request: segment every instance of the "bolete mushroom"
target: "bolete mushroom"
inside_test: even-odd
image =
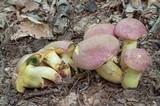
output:
[[[68,64],[75,70],[76,74],[78,73],[78,69],[77,68],[73,62],[73,59],[72,61],[71,57],[75,48],[75,44],[71,41],[67,41],[66,40],[62,41],[56,41],[51,43],[47,45],[43,48],[38,51],[38,53],[44,53],[44,51],[47,59],[46,60],[47,62],[48,59],[48,63],[49,61],[51,62],[56,62],[60,64],[61,62],[62,64],[62,60],[67,64]],[[61,51],[57,51],[57,55],[58,53],[57,57],[56,55],[53,55],[55,51],[53,51],[51,50],[55,49],[59,50],[57,49],[63,49],[63,51],[59,52]],[[50,63],[52,68],[55,68],[55,66],[52,66],[54,65]],[[57,60],[55,61],[55,58],[53,56],[55,56]],[[48,56],[52,56],[50,57],[47,57],[47,56],[48,53]],[[52,52],[52,53],[50,52],[52,51]],[[49,55],[50,53],[51,55]]]
[[[14,84],[17,91],[23,93],[25,90],[25,88],[37,88],[44,87],[45,85],[44,79],[50,80],[51,81],[55,83],[60,83],[61,81],[61,76],[53,69],[49,67],[45,66],[40,66],[41,62],[42,64],[43,56],[40,54],[30,54],[23,56],[18,63],[16,69],[17,75],[16,74],[16,73],[13,74],[17,76],[13,77],[15,78],[15,82],[14,83],[16,84]]]
[[[117,23],[117,25],[115,27],[115,35],[123,39],[122,51],[120,63],[122,70],[125,70],[127,68],[124,62],[123,57],[124,54],[127,50],[132,49],[137,47],[137,39],[142,38],[140,37],[145,37],[147,35],[147,31],[145,27],[139,20],[132,18],[126,18],[124,19],[123,19]]]
[[[120,68],[111,60],[110,59],[116,55],[119,50],[120,45],[118,40],[115,37],[111,36],[102,35],[98,36],[94,36],[84,40],[79,43],[76,47],[73,53],[73,60],[76,65],[80,68],[88,70],[96,70],[98,74],[99,74],[105,79],[112,82],[116,83],[120,83],[122,78],[122,72]],[[109,75],[104,75],[107,74]]]
[[[63,49],[59,48],[56,48],[62,50],[62,51],[57,50],[59,51],[57,53],[56,49],[48,50],[47,49],[44,53],[44,57],[43,62],[50,66],[51,67],[58,72],[61,76],[62,77],[71,77],[71,72],[69,64],[70,64],[70,60],[69,59],[71,58],[68,59],[69,56],[63,54],[63,50]],[[67,58],[65,57],[63,56],[67,56]],[[67,62],[65,61],[66,59],[67,61]]]
[[[124,60],[125,64],[129,67],[125,70],[125,74],[122,82],[122,86],[125,88],[135,88],[139,85],[138,84],[143,72],[151,65],[152,61],[152,60],[148,52],[142,49],[134,48],[136,49],[127,50],[129,51],[125,52],[124,56]]]
[[[115,25],[107,23],[103,24],[98,24],[94,25],[87,29],[87,30],[84,35],[84,39],[86,39],[93,36],[104,35],[109,36],[107,35],[111,36],[114,36],[114,31]]]

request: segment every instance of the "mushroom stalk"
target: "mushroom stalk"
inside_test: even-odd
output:
[[[77,66],[76,66],[71,58],[71,57],[66,54],[62,54],[61,57],[63,58],[61,58],[64,62],[65,63],[71,66],[75,72],[77,74],[78,74],[78,70]]]
[[[98,68],[97,67],[96,71],[100,76],[109,81],[115,83],[121,83],[122,77],[122,70],[111,60],[108,61],[104,64]]]
[[[129,68],[125,70],[125,73],[124,78],[122,84],[123,87],[126,88],[137,88],[139,81],[142,75],[142,72],[139,72],[130,68]]]
[[[124,61],[124,56],[125,52],[132,49],[137,48],[137,41],[135,40],[125,40],[123,41],[122,50],[120,62],[121,68],[123,70],[127,69],[127,66]]]

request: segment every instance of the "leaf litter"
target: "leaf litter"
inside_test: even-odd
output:
[[[20,16],[24,18],[24,21],[20,22],[19,26],[18,24],[19,29],[12,37],[11,35],[11,40],[15,40],[22,37],[31,36],[37,39],[39,39],[43,37],[44,38],[49,38],[53,37],[52,32],[52,31],[48,25],[38,21],[35,19],[31,17],[21,15],[23,16]]]

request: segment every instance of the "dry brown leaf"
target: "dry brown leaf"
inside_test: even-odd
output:
[[[138,8],[141,3],[141,0],[130,0],[131,3],[134,8]]]
[[[37,39],[39,39],[43,37],[44,38],[49,38],[53,37],[51,29],[47,24],[38,24],[34,23],[27,19],[27,20],[24,21],[19,24],[19,28],[20,28],[11,38],[12,40],[16,40],[16,39],[28,36],[31,36]]]

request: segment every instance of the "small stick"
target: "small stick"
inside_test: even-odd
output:
[[[32,93],[28,95],[25,96],[24,99],[30,99],[36,97],[47,95],[49,95],[53,93],[59,93],[60,91],[56,89],[52,89],[50,90],[49,90],[45,91],[47,90],[40,92],[36,93]]]

